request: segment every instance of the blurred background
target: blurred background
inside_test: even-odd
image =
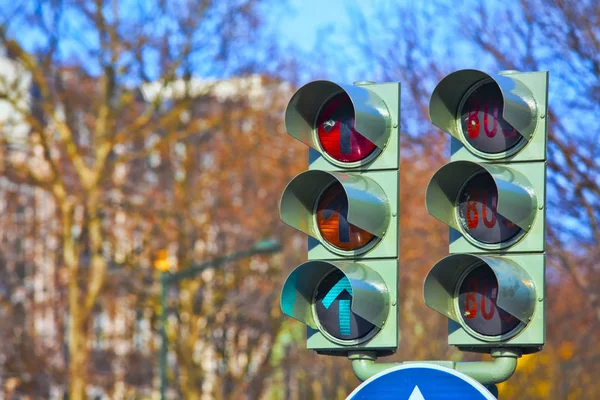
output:
[[[285,106],[297,86],[319,77],[346,84],[361,80],[403,82],[402,109],[400,308],[401,343],[397,354],[385,360],[474,360],[480,357],[447,347],[446,319],[423,304],[422,281],[430,267],[448,252],[447,228],[425,212],[424,190],[435,169],[450,158],[446,135],[433,127],[426,116],[432,87],[446,74],[460,68],[476,68],[488,72],[550,70],[547,333],[543,352],[523,357],[513,378],[499,386],[502,399],[600,399],[600,278],[597,261],[600,255],[600,3],[593,0],[464,1],[304,0],[121,0],[1,0],[0,5],[0,373],[0,399],[159,399],[161,286],[167,307],[165,366],[168,399],[343,399],[359,384],[346,358],[319,356],[305,349],[305,326],[281,314],[278,297],[286,275],[306,257],[306,237],[280,222],[277,203],[286,183],[308,165],[306,147],[286,134],[282,120]],[[162,272],[180,278],[160,282]]]

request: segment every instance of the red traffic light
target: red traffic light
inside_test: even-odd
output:
[[[349,163],[356,162],[363,160],[372,154],[378,147],[355,130],[355,111],[350,97],[344,92],[336,95],[326,102],[319,113],[316,122],[319,142],[324,152],[336,161]]]
[[[475,87],[465,98],[460,109],[460,126],[466,142],[475,149],[484,153],[493,154],[505,152],[521,146],[525,141],[521,134],[503,118],[503,96],[497,84],[491,81]]]
[[[498,291],[498,281],[493,271],[486,264],[481,263],[469,272],[463,279],[459,286],[458,303],[460,314],[465,325],[477,333],[481,335],[493,337],[505,335],[511,333],[520,325],[520,321],[497,305]]]
[[[285,112],[285,124],[288,134],[306,144],[320,154],[312,154],[310,163],[313,168],[329,168],[333,166],[345,169],[360,168],[373,165],[375,169],[398,169],[399,163],[398,136],[399,114],[398,110],[400,90],[398,84],[388,84],[342,85],[327,81],[313,81],[301,87],[291,98]],[[393,136],[394,142],[389,141]]]
[[[497,212],[498,196],[498,191],[495,183],[492,177],[486,173],[478,173],[471,177],[465,184],[459,193],[457,208],[458,206],[459,221],[464,231],[474,239],[480,242],[488,244],[495,244],[507,242],[519,235],[523,230],[518,226],[501,215]]]

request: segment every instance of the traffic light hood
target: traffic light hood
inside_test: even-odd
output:
[[[385,103],[379,96],[365,87],[359,86],[337,84],[329,81],[321,80],[311,82],[301,87],[292,97],[286,109],[285,116],[285,125],[287,131],[290,135],[320,152],[322,151],[315,133],[316,125],[319,114],[329,99],[338,94],[344,93],[350,98],[354,111],[354,129],[382,150],[386,146],[390,134],[391,126],[390,112]]]
[[[469,270],[479,265],[485,265],[493,272],[498,283],[497,306],[525,323],[529,322],[534,312],[536,299],[536,287],[534,282],[524,269],[515,262],[507,258],[492,256],[480,256],[469,254],[454,254],[446,257],[436,263],[425,278],[423,292],[425,303],[434,310],[451,319],[461,324],[462,319],[458,312],[458,308],[455,303],[458,296],[458,289],[461,285],[461,281]]]
[[[426,207],[429,214],[455,229],[460,231],[456,209],[458,197],[462,188],[469,179],[480,173],[488,174],[493,181],[498,193],[497,206],[497,212],[504,217],[526,231],[530,229],[535,216],[538,201],[533,187],[527,178],[520,172],[507,167],[468,161],[455,161],[441,167],[434,175],[429,182],[426,193]]]
[[[459,126],[460,114],[459,108],[463,100],[470,90],[480,83],[491,81],[496,84],[502,94],[503,111],[502,118],[517,130],[519,134],[529,141],[536,129],[538,106],[530,89],[520,80],[513,77],[511,73],[507,72],[496,75],[490,75],[480,71],[471,69],[466,69],[453,72],[442,79],[435,88],[430,98],[429,115],[431,122],[436,126],[462,142],[465,140]]]
[[[377,327],[381,328],[388,317],[390,304],[390,293],[382,277],[372,269],[360,263],[344,262],[335,262],[318,260],[305,262],[293,270],[286,280],[281,293],[280,302],[282,312],[314,329],[318,329],[313,310],[317,288],[324,278],[335,270],[341,271],[350,283],[352,294],[351,311]]]
[[[320,197],[329,186],[337,182],[341,185],[347,198],[348,209],[346,218],[349,223],[381,238],[388,228],[390,216],[388,197],[380,186],[373,180],[358,174],[316,170],[310,170],[301,173],[289,182],[283,193],[280,203],[280,216],[283,222],[298,230],[299,230],[316,239],[321,240],[315,225],[316,204]]]

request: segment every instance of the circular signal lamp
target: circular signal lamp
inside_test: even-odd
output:
[[[519,226],[505,218],[497,212],[498,196],[498,191],[495,183],[492,177],[486,173],[480,173],[472,176],[465,184],[459,192],[457,203],[458,220],[460,225],[466,234],[479,243],[488,244],[505,244],[508,242],[512,243],[523,231]]]
[[[459,106],[460,127],[467,144],[481,153],[492,155],[507,152],[511,154],[515,152],[525,144],[525,140],[522,135],[503,118],[503,96],[497,84],[489,80],[475,86],[469,91]]]
[[[374,235],[348,222],[348,199],[342,185],[338,182],[335,182],[324,190],[322,195],[317,200],[316,220],[319,232],[324,241],[329,244],[340,250],[347,251],[352,251],[363,249],[375,239]]]
[[[459,312],[464,324],[477,334],[489,337],[502,337],[516,332],[521,323],[517,318],[505,311],[497,305],[498,289],[498,282],[496,277],[492,270],[486,265],[482,263],[477,266],[467,273],[460,284],[457,298]]]
[[[363,341],[371,337],[377,331],[377,327],[351,311],[352,295],[352,288],[348,279],[340,270],[334,270],[317,285],[315,296],[315,309],[316,319],[326,333],[336,339],[343,341]]]
[[[355,130],[355,112],[354,107],[350,98],[346,93],[341,93],[334,96],[325,103],[317,116],[316,123],[319,144],[326,155],[338,162],[345,163],[352,163],[359,162],[374,154],[377,148],[377,146]]]

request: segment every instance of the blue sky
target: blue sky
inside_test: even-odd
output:
[[[282,45],[291,45],[300,47],[303,51],[308,51],[313,48],[319,29],[323,29],[330,26],[348,25],[347,7],[357,4],[353,1],[335,0],[290,0],[290,6],[284,15],[278,17],[279,21],[274,21],[277,26],[280,33],[279,40]]]
[[[436,2],[436,10],[431,3],[404,0],[288,0],[287,5],[283,5],[276,10],[270,8],[265,10],[268,24],[275,33],[275,39],[281,48],[288,50],[294,49],[295,55],[308,62],[304,64],[315,76],[303,70],[306,75],[300,81],[321,78],[348,81],[367,79],[378,80],[378,66],[370,65],[371,59],[360,57],[361,49],[352,46],[356,36],[367,37],[373,48],[380,48],[384,51],[398,46],[397,55],[402,58],[403,43],[398,41],[397,30],[404,24],[412,24],[416,35],[426,37],[431,43],[431,49],[444,65],[454,62],[461,68],[475,67],[472,61],[476,60],[479,67],[490,61],[478,54],[474,54],[473,46],[465,43],[464,27],[458,23],[458,16],[464,9],[454,7],[452,1],[444,0]],[[333,55],[320,65],[309,58],[311,49],[322,55],[326,48],[317,39],[326,40],[328,45],[334,46]],[[356,14],[364,15],[368,32],[367,36],[353,33],[355,29],[363,29],[359,26],[352,26],[356,21]],[[452,38],[454,53],[462,55],[457,59],[450,60],[447,56],[448,38]],[[345,57],[335,57],[337,49],[345,51]],[[436,24],[432,24],[432,18],[441,18]],[[381,20],[387,16],[391,17],[387,20]]]
[[[448,0],[440,0],[434,3],[441,7],[433,12],[429,9],[432,2],[420,2],[409,0],[290,0],[283,2],[275,0],[266,4],[263,12],[274,40],[282,48],[287,50],[290,56],[299,56],[304,64],[311,67],[300,72],[297,83],[301,84],[318,77],[348,83],[358,80],[369,79],[377,80],[377,66],[368,65],[368,59],[349,49],[343,57],[330,50],[332,57],[321,63],[311,57],[311,51],[318,47],[317,39],[324,31],[327,42],[346,47],[354,40],[353,28],[350,23],[349,10],[358,9],[367,16],[368,28],[382,27],[388,22],[402,21],[405,16],[419,16],[410,28],[416,30],[426,28],[428,35],[423,36],[432,46],[433,55],[429,55],[440,67],[456,69],[463,68],[478,68],[491,72],[497,68],[493,59],[465,39],[464,26],[460,25],[465,20],[457,18],[457,14],[463,14],[471,10],[478,0],[466,0],[458,7]],[[558,71],[566,66],[564,59],[555,59],[546,67],[553,69],[551,76],[551,100],[559,110],[562,102],[576,97],[579,92],[567,82],[560,82]],[[373,29],[375,33],[370,39],[376,49],[395,49],[401,58],[402,40],[384,30]],[[568,133],[589,135],[586,128],[591,114],[585,110],[574,110],[570,116],[562,116],[564,124],[575,126],[569,128]],[[15,10],[20,5],[38,4],[29,0],[0,0],[0,18],[10,19],[10,10]],[[40,39],[40,35],[30,30],[19,29],[17,38],[28,47]],[[505,3],[498,0],[485,3],[492,11],[501,6],[512,7],[518,0],[509,0]],[[377,10],[384,10],[384,16],[368,18]],[[209,77],[208,73],[215,73],[210,70],[199,72],[202,77]],[[129,0],[130,2],[144,4],[144,0]],[[392,15],[396,17],[386,21],[381,19]],[[452,50],[448,58],[445,53],[448,48]],[[295,49],[300,49],[295,54],[289,53]],[[560,93],[560,96],[552,96],[553,93]],[[349,62],[349,56],[356,57]],[[568,217],[561,215],[563,221]]]
[[[297,53],[309,54],[315,47],[317,38],[322,30],[328,29],[335,29],[336,33],[327,37],[342,43],[348,39],[344,33],[348,32],[349,22],[348,8],[369,9],[356,0],[291,0],[281,3],[273,2],[264,3],[263,15],[267,19],[268,30],[273,33],[273,38],[280,48]],[[39,32],[29,31],[24,34],[19,33],[20,41],[25,44],[25,48],[33,48],[35,43],[39,43],[43,38]],[[26,0],[16,0],[16,4],[9,0],[0,0],[0,9],[7,19],[13,10],[18,9],[18,4],[27,4]],[[369,2],[370,6],[377,2]],[[204,75],[206,71],[199,72]],[[69,22],[73,25],[73,19]]]

